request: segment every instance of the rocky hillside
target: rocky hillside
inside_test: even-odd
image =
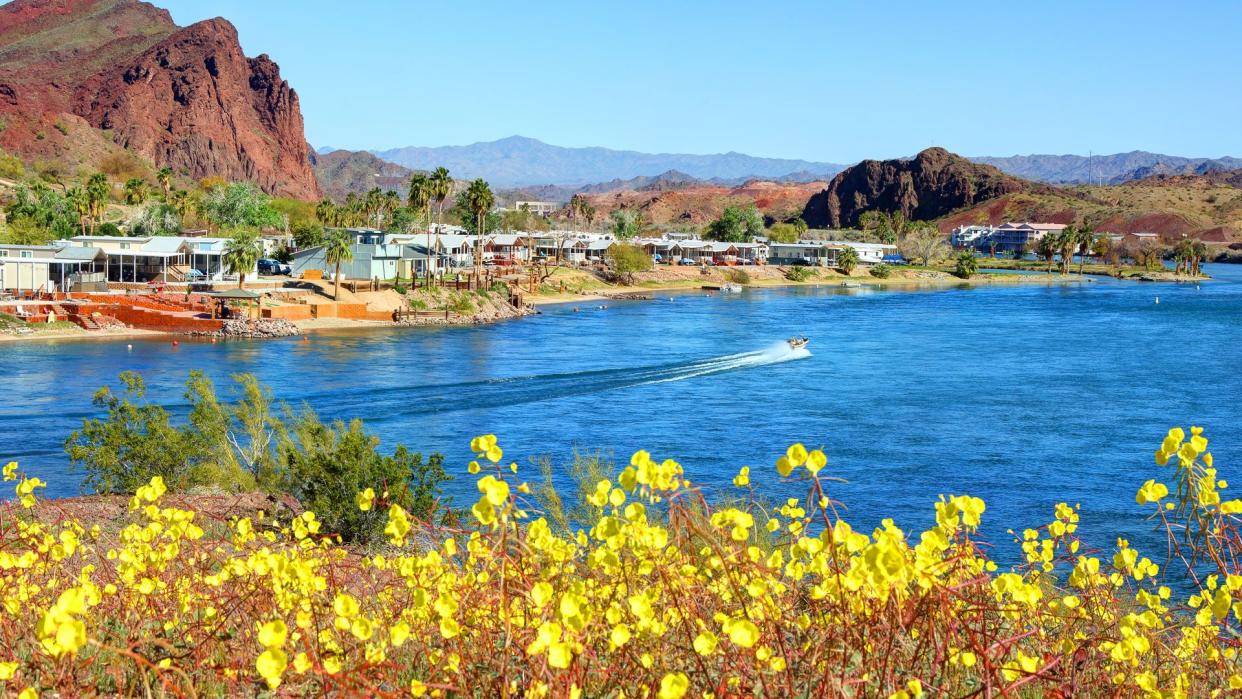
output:
[[[1027,179],[1056,184],[1098,184],[1103,183],[1120,184],[1159,174],[1202,174],[1209,171],[1242,168],[1242,159],[1229,157],[1217,158],[1191,158],[1141,151],[1133,151],[1126,153],[1087,156],[1038,154],[1003,157],[971,157],[972,162],[991,165],[1009,174]]]
[[[832,179],[827,188],[811,197],[801,217],[813,228],[856,227],[860,214],[872,210],[891,212],[899,211],[911,219],[929,220],[941,217],[953,211],[1004,195],[1043,187],[1005,174],[990,166],[977,164],[940,148],[928,148],[909,160],[866,160],[845,170]]]
[[[402,166],[384,161],[372,154],[364,151],[330,150],[326,152],[311,152],[310,159],[319,187],[325,196],[338,202],[343,201],[349,193],[361,194],[375,187],[398,192],[403,197],[407,196],[409,179],[413,171]]]
[[[73,169],[98,166],[97,160],[123,148],[191,180],[211,176],[254,181],[271,193],[303,198],[314,198],[320,193],[309,160],[297,95],[281,77],[277,65],[265,55],[249,59],[242,52],[234,26],[220,17],[179,28],[166,11],[137,0],[14,0],[0,8],[0,148],[31,161],[59,162]]]
[[[713,155],[655,154],[595,147],[569,148],[551,145],[531,138],[514,136],[494,141],[461,146],[397,148],[375,152],[380,158],[414,169],[432,169],[437,166],[447,166],[455,177],[466,179],[482,177],[502,189],[552,184],[577,185],[644,176],[675,170],[696,178],[778,178],[795,172],[814,173],[816,177],[825,178],[842,170],[840,165],[788,159],[761,158],[733,152]]]
[[[788,183],[754,180],[735,187],[702,183],[673,188],[656,187],[638,190],[623,190],[584,195],[596,208],[602,220],[613,209],[625,207],[642,211],[649,222],[657,225],[668,224],[704,224],[718,217],[727,205],[754,205],[766,216],[774,220],[785,220],[798,216],[810,196],[824,188],[826,182]]]
[[[1064,223],[1085,222],[1097,230],[1118,233],[1152,232],[1171,242],[1186,237],[1195,237],[1214,244],[1226,244],[1242,241],[1242,171],[1228,171],[1199,176],[1160,176],[1124,185],[1064,187],[1009,194],[953,213],[937,222],[944,233],[961,224],[997,224],[1005,221],[1026,220]]]

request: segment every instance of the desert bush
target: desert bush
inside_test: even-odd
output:
[[[724,271],[724,276],[729,281],[738,284],[748,284],[751,282],[751,278],[749,274],[746,270],[737,268],[729,268]]]
[[[794,266],[785,271],[785,275],[786,279],[796,282],[803,282],[815,276],[814,272],[810,267]]]
[[[468,293],[454,293],[450,298],[446,306],[450,311],[459,315],[470,315],[476,312],[476,307],[470,298]]]
[[[157,476],[172,493],[205,487],[230,493],[257,489],[293,496],[314,508],[329,529],[350,541],[368,543],[379,533],[370,518],[354,512],[355,494],[367,484],[381,484],[386,501],[398,503],[419,517],[429,514],[446,478],[439,454],[426,459],[399,445],[391,456],[378,452],[379,439],[365,432],[359,422],[323,424],[309,407],[296,412],[274,400],[269,390],[248,373],[233,376],[232,401],[222,402],[207,375],[196,371],[190,374],[184,395],[190,407],[185,420],[176,424],[164,407],[148,402],[144,380],[135,372],[121,373],[122,392],[103,387],[95,396],[94,405],[106,412],[102,417],[88,419],[64,443],[72,465],[84,471],[83,488],[98,493],[132,493]]]
[[[869,274],[874,277],[884,279],[891,277],[892,268],[888,264],[882,263],[874,266],[869,270]]]
[[[1155,453],[1157,466],[1135,496],[1170,542],[1163,566],[1120,538],[1110,552],[1083,545],[1079,507],[1060,502],[1045,523],[1014,523],[1022,563],[1002,570],[978,532],[987,504],[969,495],[941,495],[927,530],[907,533],[889,519],[867,534],[842,519],[824,453],[795,443],[776,460],[776,473],[806,494],[762,509],[755,491],[763,472],[740,469],[727,505],[713,504],[676,463],[639,451],[612,478],[600,478],[585,496],[588,521],[556,527],[493,435],[476,437],[468,467],[480,495],[463,524],[440,527],[383,498],[384,482],[358,478],[355,507],[382,520],[388,549],[369,553],[339,545],[313,511],[281,523],[257,514],[213,522],[169,494],[158,476],[136,491],[127,513],[110,522],[37,500],[42,481],[5,466],[17,500],[0,508],[0,577],[5,639],[0,675],[10,688],[63,696],[91,694],[326,694],[501,695],[515,688],[529,696],[644,694],[664,697],[717,696],[1223,696],[1242,687],[1235,643],[1242,609],[1240,499],[1230,499],[1201,429],[1172,429]]]

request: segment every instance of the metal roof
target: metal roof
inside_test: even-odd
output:
[[[55,259],[70,262],[87,262],[94,261],[99,255],[103,254],[103,250],[99,248],[70,246],[58,250],[54,256]]]

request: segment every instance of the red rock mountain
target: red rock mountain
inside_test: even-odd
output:
[[[859,216],[868,211],[901,212],[908,218],[922,220],[936,219],[955,210],[1007,194],[1045,187],[1010,176],[991,166],[977,164],[940,148],[928,148],[909,160],[866,160],[837,174],[826,189],[810,198],[801,217],[813,228],[857,227]]]
[[[15,0],[0,7],[0,137],[0,148],[30,159],[59,160],[89,165],[92,158],[125,147],[190,179],[210,176],[253,181],[270,193],[303,198],[317,198],[319,191],[310,163],[297,94],[280,76],[278,66],[266,55],[248,59],[242,52],[234,26],[220,17],[179,28],[166,11],[137,0]]]

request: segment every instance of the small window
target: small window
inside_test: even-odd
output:
[[[20,258],[33,258],[33,252],[28,250],[20,251]]]

